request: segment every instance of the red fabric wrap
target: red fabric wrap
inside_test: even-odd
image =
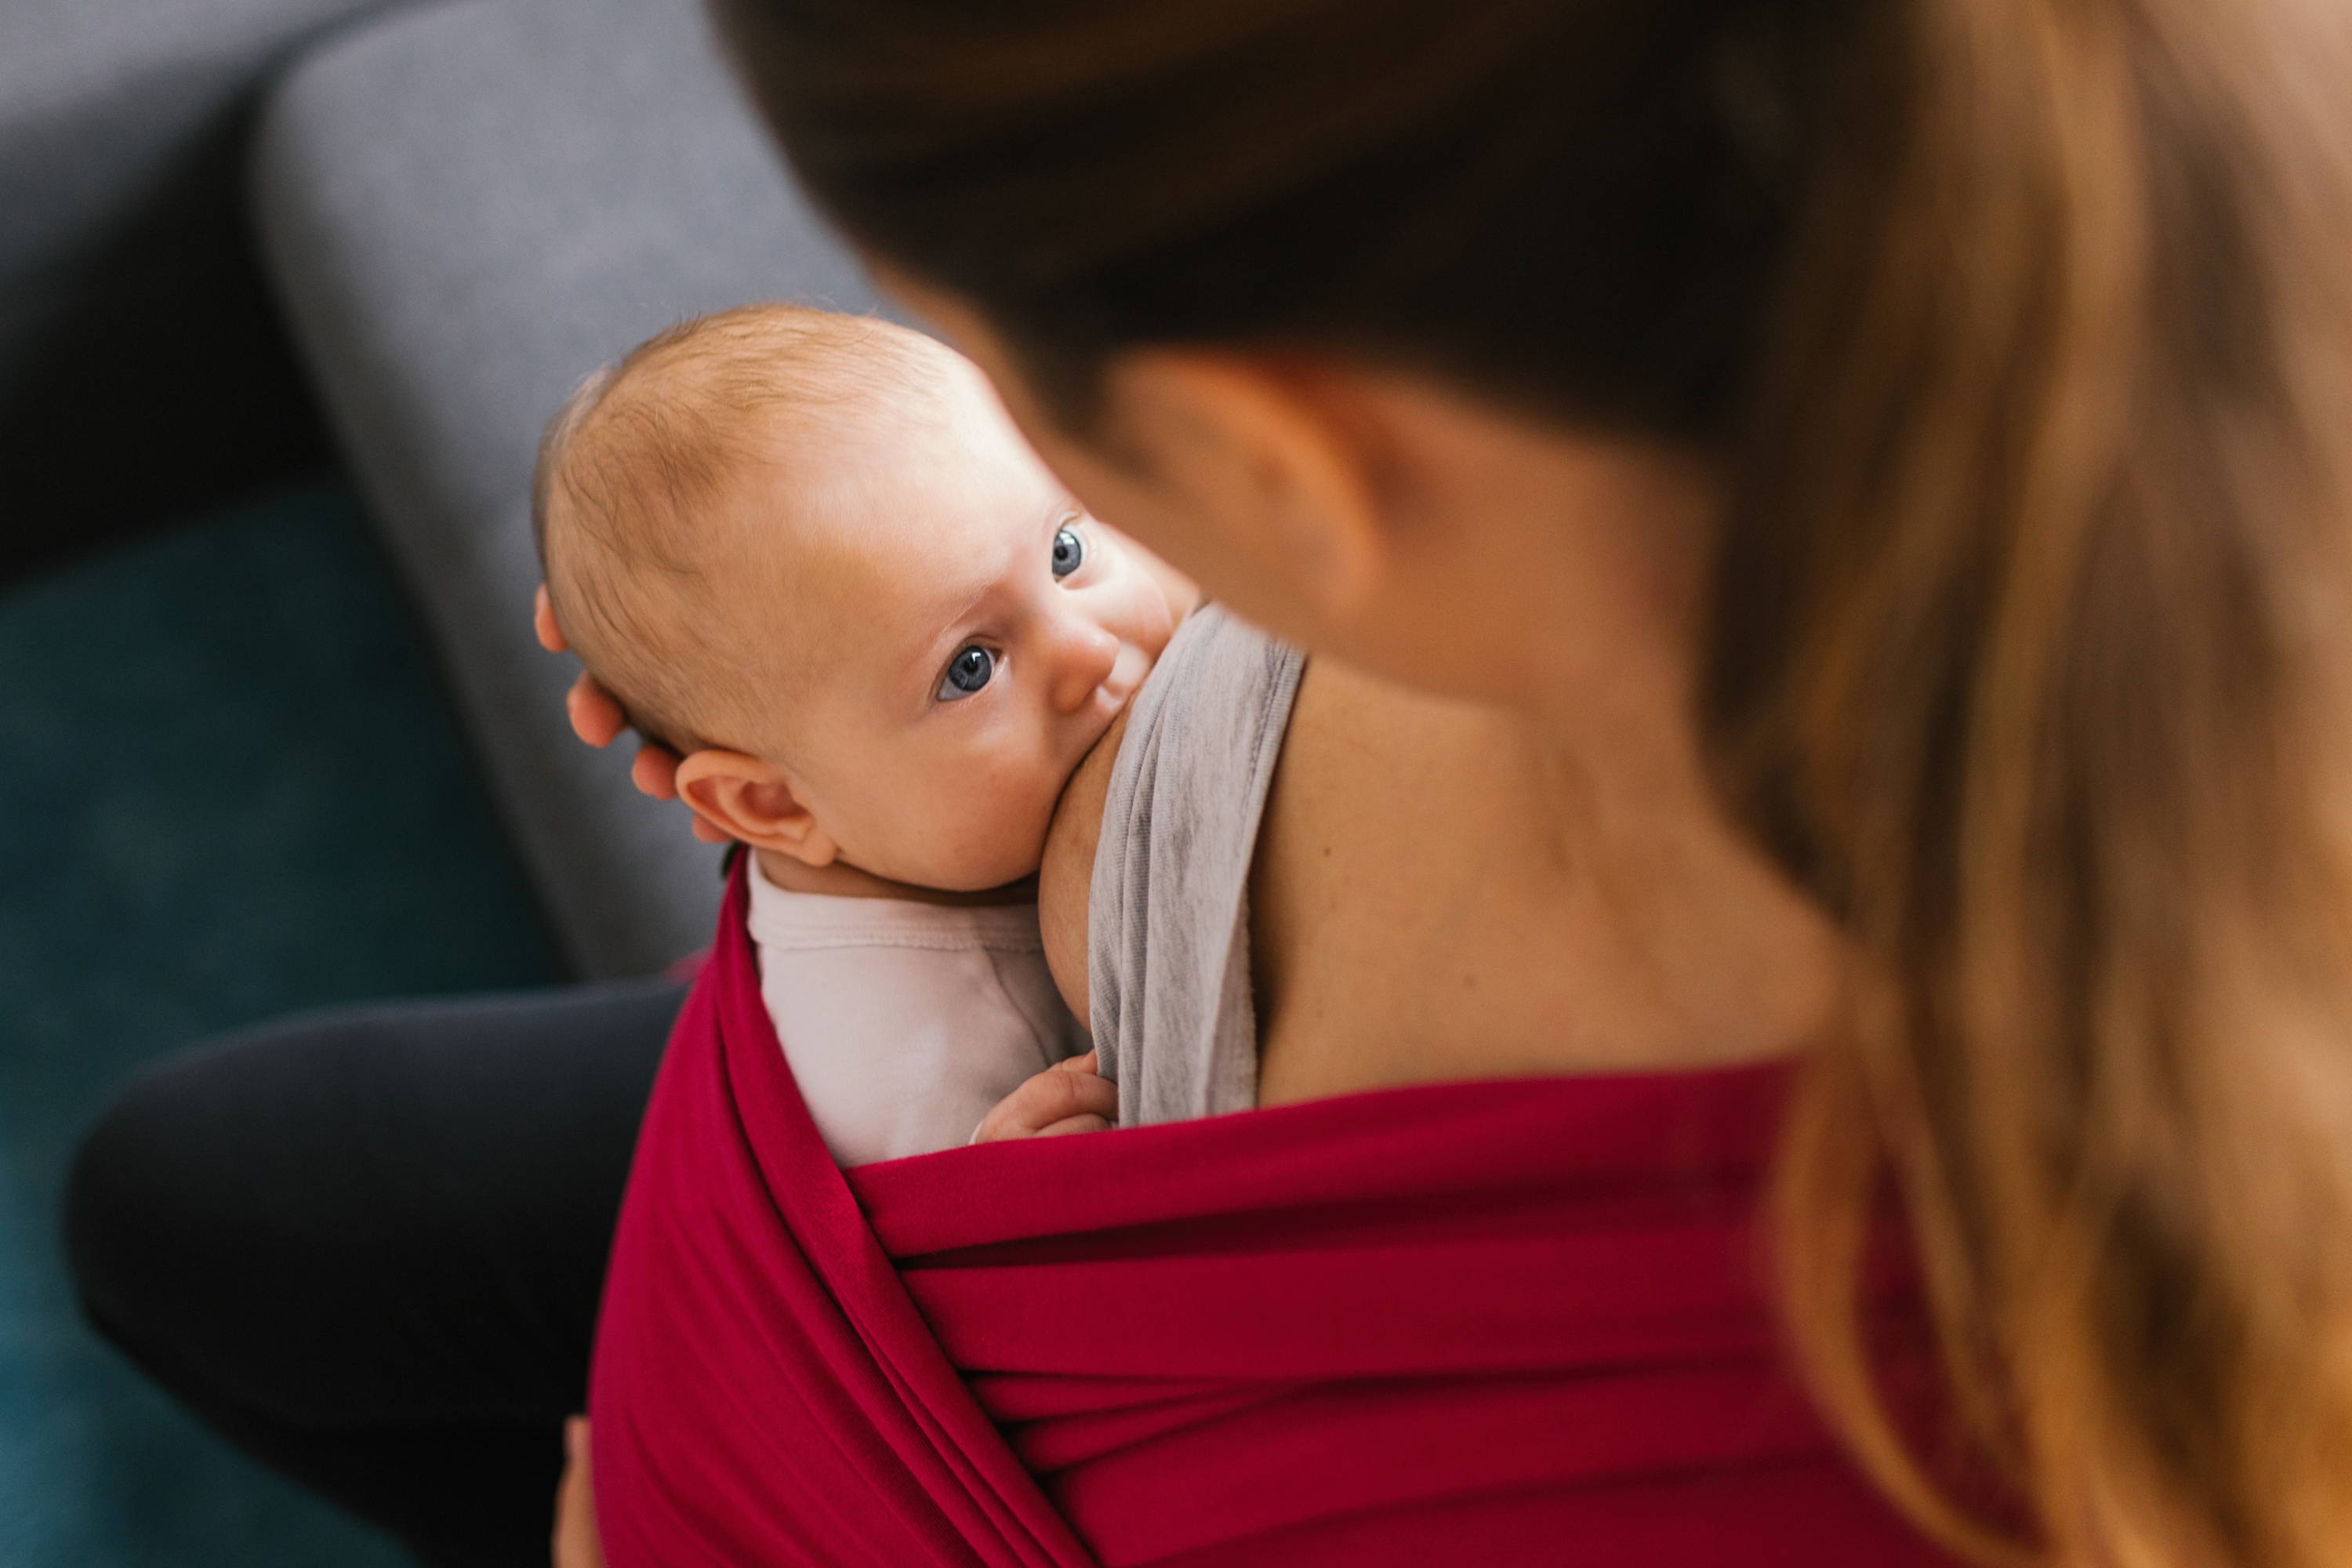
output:
[[[598,1510],[613,1568],[768,1564],[1243,1564],[1560,1562],[1619,1566],[1941,1563],[1851,1473],[1780,1369],[1751,1217],[1782,1082],[1775,1070],[1447,1085],[1373,1093],[1191,1123],[961,1149],[843,1172],[831,1163],[793,1085],[761,997],[738,868],[713,953],[679,1019],[645,1123],[606,1284],[592,1394]]]

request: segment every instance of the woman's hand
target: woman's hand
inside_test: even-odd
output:
[[[584,668],[566,695],[567,715],[577,737],[600,750],[613,742],[628,726],[621,704]],[[632,763],[632,781],[640,791],[658,800],[674,800],[677,795],[676,777],[680,758],[667,747],[649,742],[642,742]],[[534,626],[540,644],[551,652],[569,652],[569,645],[554,617],[548,592],[542,582],[535,595]],[[706,842],[725,843],[730,837],[697,815],[691,822],[694,834]]]
[[[568,1419],[565,1427],[566,1465],[559,1486],[551,1540],[551,1568],[606,1568],[594,1513],[591,1476],[589,1421],[584,1415]]]
[[[1117,1086],[1097,1074],[1097,1056],[1092,1050],[1033,1076],[989,1111],[970,1142],[977,1142],[1103,1131],[1112,1125],[1117,1114]]]

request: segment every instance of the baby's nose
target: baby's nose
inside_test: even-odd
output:
[[[1057,710],[1073,713],[1085,706],[1113,672],[1119,651],[1119,641],[1114,634],[1089,621],[1076,620],[1066,623],[1058,641],[1053,680],[1053,699]]]

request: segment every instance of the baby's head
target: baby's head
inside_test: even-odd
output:
[[[1139,549],[1086,515],[1028,449],[976,368],[934,341],[882,321],[760,305],[695,321],[660,334],[583,385],[547,428],[535,484],[534,521],[553,612],[567,641],[642,731],[684,754],[679,789],[698,812],[744,841],[821,865],[837,859],[900,882],[959,890],[995,887],[1034,871],[1060,790],[1157,658],[1176,618],[1161,574]]]

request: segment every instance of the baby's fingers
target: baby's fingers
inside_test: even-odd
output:
[[[1035,1135],[1040,1130],[1079,1118],[1095,1118],[1106,1125],[1116,1116],[1117,1089],[1110,1081],[1083,1069],[1066,1070],[1071,1063],[1034,1075],[992,1109],[974,1134],[974,1142]]]
[[[1111,1126],[1110,1121],[1101,1115],[1089,1113],[1067,1118],[1038,1130],[1034,1136],[1044,1137],[1106,1131]]]
[[[1108,1120],[1117,1114],[1117,1087],[1112,1081],[1089,1070],[1075,1068],[1067,1063],[1034,1077],[1016,1093],[1026,1097],[1024,1122],[1031,1131],[1039,1131],[1068,1118],[1089,1115]]]

